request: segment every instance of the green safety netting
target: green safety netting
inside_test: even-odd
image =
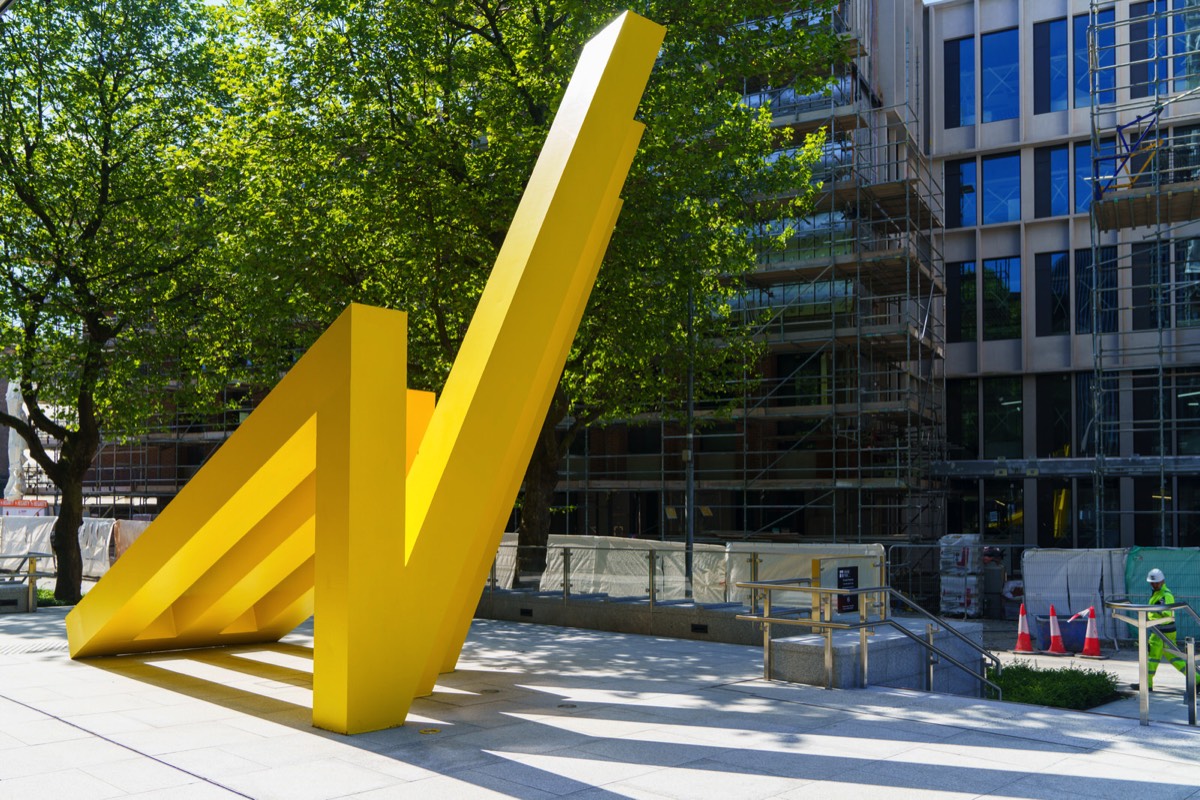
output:
[[[1125,565],[1126,588],[1130,602],[1147,602],[1152,590],[1146,579],[1148,573],[1153,567],[1162,570],[1166,579],[1166,585],[1174,595],[1176,602],[1186,602],[1200,614],[1200,549],[1193,548],[1185,549],[1142,547],[1133,547],[1129,552]],[[1178,641],[1182,649],[1184,638],[1190,636],[1200,640],[1200,626],[1193,617],[1185,612],[1177,613]]]

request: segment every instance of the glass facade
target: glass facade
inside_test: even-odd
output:
[[[1118,299],[1117,250],[1113,245],[1100,248],[1101,260],[1098,271],[1093,269],[1093,257],[1091,249],[1076,250],[1074,255],[1075,277],[1075,333],[1092,333],[1094,321],[1099,323],[1099,332],[1111,333],[1116,331],[1118,320],[1117,303]],[[1098,278],[1099,291],[1092,290]],[[1093,300],[1097,301],[1094,320]]]
[[[988,340],[1021,338],[1021,262],[1019,257],[983,259],[981,276],[982,284],[982,305],[983,339]]]
[[[946,384],[947,402],[947,442],[949,458],[973,460],[979,458],[979,442],[978,379],[948,380]]]
[[[1111,26],[1114,21],[1114,9],[1109,8],[1097,12],[1096,44],[1097,48],[1097,68],[1094,76],[1097,102],[1102,105],[1115,103],[1116,69],[1116,50],[1115,31]],[[1080,108],[1089,107],[1092,99],[1089,72],[1088,35],[1089,15],[1085,13],[1073,16],[1074,92],[1074,106]]]
[[[947,285],[946,338],[947,342],[975,342],[977,334],[977,299],[976,266],[974,261],[947,264],[945,271]]]
[[[977,195],[976,190],[977,182],[975,158],[955,161],[946,161],[944,171],[944,177],[946,212],[946,228],[952,228],[977,225]]]
[[[1068,106],[1068,67],[1067,22],[1065,18],[1037,23],[1033,25],[1034,59],[1033,69],[1034,87],[1034,114],[1066,110]]]
[[[944,42],[944,104],[945,128],[953,128],[975,124],[975,89],[976,85],[974,43],[974,37],[961,38]]]
[[[1034,215],[1039,218],[1069,214],[1071,209],[1069,197],[1069,189],[1071,182],[1069,162],[1069,148],[1066,144],[1060,146],[1036,148],[1034,152]]]
[[[1174,61],[1173,59],[1174,81],[1174,91],[1178,93],[1197,88],[1200,84],[1200,0],[1174,0],[1173,8],[1177,11],[1172,20]]]
[[[1020,167],[1020,152],[986,156],[982,160],[982,224],[1019,221],[1021,216],[1020,204],[1021,194]]]
[[[1069,253],[1063,252],[1040,253],[1035,255],[1035,274],[1036,336],[1048,336],[1070,333],[1070,264]]]
[[[1019,99],[1020,49],[1019,32],[1016,28],[984,34],[980,37],[981,55],[981,91],[982,119],[984,123],[1018,118],[1020,105]]]
[[[1200,238],[1188,238],[1175,241],[1174,303],[1175,307],[1175,324],[1182,327],[1200,326]]]
[[[1130,97],[1137,98],[1168,93],[1168,71],[1167,48],[1168,43],[1167,18],[1159,15],[1167,11],[1167,0],[1154,0],[1150,2],[1131,3],[1129,7],[1130,18],[1134,20],[1129,27]]]
[[[1020,376],[982,378],[982,411],[983,457],[988,459],[1001,458],[1021,458],[1023,454],[1023,402]]]
[[[1036,378],[1036,454],[1038,458],[1064,458],[1073,455],[1070,448],[1072,427],[1071,378],[1069,373],[1040,374]]]
[[[1139,242],[1132,245],[1132,324],[1134,330],[1142,330],[1171,326],[1170,282],[1170,247],[1169,243]]]

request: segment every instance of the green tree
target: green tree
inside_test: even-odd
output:
[[[0,372],[21,387],[28,422],[0,413],[0,422],[22,434],[33,457],[62,495],[53,540],[59,572],[54,596],[70,603],[80,597],[82,564],[77,535],[83,512],[83,482],[103,439],[130,436],[154,420],[166,406],[208,401],[229,377],[228,366],[236,361],[226,343],[237,336],[232,293],[239,279],[220,273],[211,257],[226,208],[222,173],[208,165],[202,153],[227,103],[217,82],[220,48],[200,0],[152,4],[133,0],[21,0],[0,16]]]
[[[583,43],[617,15],[620,6],[598,0],[460,0],[331,2],[301,7],[283,0],[243,0],[243,120],[236,150],[256,165],[242,244],[255,267],[286,281],[292,318],[328,321],[350,300],[404,309],[410,313],[410,376],[415,387],[441,388]],[[646,0],[635,10],[668,27],[667,39],[638,113],[648,126],[623,193],[624,209],[525,477],[521,509],[521,544],[544,544],[559,464],[573,440],[586,426],[682,405],[689,359],[694,366],[696,397],[722,397],[756,357],[756,347],[736,308],[742,278],[756,266],[747,233],[762,219],[801,213],[819,143],[770,126],[769,111],[742,102],[746,82],[820,92],[839,46],[826,17],[828,2],[799,3],[800,12],[780,18],[775,0],[673,2]]]

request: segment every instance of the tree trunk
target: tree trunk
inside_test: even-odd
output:
[[[61,503],[52,539],[57,565],[57,576],[54,595],[57,600],[70,604],[77,603],[81,597],[82,571],[82,558],[79,543],[79,531],[83,518],[83,477],[70,474],[58,486],[61,493]]]
[[[558,480],[558,467],[561,459],[558,433],[555,427],[562,414],[556,414],[553,404],[540,432],[525,475],[518,532],[518,575],[542,574],[546,563],[546,545],[550,529],[551,509],[554,493]]]

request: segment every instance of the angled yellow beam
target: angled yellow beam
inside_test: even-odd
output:
[[[278,639],[316,609],[313,724],[350,734],[401,724],[413,697],[430,692],[438,670],[452,668],[588,298],[620,206],[619,196],[642,131],[631,119],[663,36],[663,28],[627,12],[589,43],[566,93],[438,405],[430,394],[405,390],[406,324],[404,314],[351,305],[66,620],[72,657]]]
[[[404,605],[418,604],[422,598],[440,597],[446,600],[406,619],[405,638],[417,652],[431,651],[429,661],[408,660],[396,672],[398,690],[416,696],[430,692],[437,674],[460,648],[491,559],[496,550],[589,295],[618,208],[619,192],[632,160],[641,129],[632,119],[665,32],[661,27],[627,11],[588,43],[567,89],[409,475],[406,532],[409,569],[405,581]]]

